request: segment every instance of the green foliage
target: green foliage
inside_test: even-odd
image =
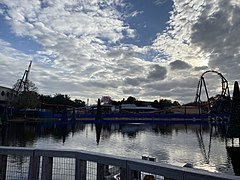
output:
[[[18,91],[18,93],[17,95],[12,102],[12,106],[16,108],[23,109],[31,108],[33,109],[39,107],[40,103],[39,98],[37,91],[38,89],[32,81],[29,81],[25,82],[25,84],[27,91],[24,91],[24,87],[23,82],[22,83],[20,78],[13,86],[13,90]]]
[[[55,94],[53,97],[49,95],[40,95],[40,99],[41,103],[50,104],[66,105],[70,106],[79,107],[83,107],[85,106],[85,102],[81,100],[75,99],[73,102],[70,97],[71,96],[59,94]]]
[[[102,102],[100,103],[106,104],[110,104],[112,102],[112,98],[109,96],[102,96],[100,101]]]
[[[153,105],[151,106],[155,108],[162,109],[167,108],[173,106],[181,106],[179,102],[177,101],[172,102],[171,100],[167,99],[160,99],[159,101],[155,100],[154,101],[151,105]]]
[[[131,104],[129,103],[133,103],[137,101],[135,97],[129,96],[125,102]]]
[[[36,92],[32,91],[23,91],[22,93],[18,94],[18,96],[13,100],[12,104],[15,108],[24,109],[30,108],[33,109],[39,107],[40,103],[38,96],[38,94]]]

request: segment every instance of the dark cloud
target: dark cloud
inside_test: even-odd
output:
[[[177,61],[174,61],[170,63],[170,67],[172,70],[176,70],[177,68],[177,70],[188,69],[192,67],[191,65],[185,62],[180,60],[175,60]]]
[[[103,89],[108,88],[116,88],[118,87],[118,83],[115,81],[104,81],[92,80],[88,80],[90,81],[83,82],[82,85],[84,85],[90,88],[94,87],[97,88]]]
[[[123,93],[125,94],[136,95],[140,93],[138,92],[142,91],[138,88],[122,88]]]
[[[129,78],[125,78],[124,83],[128,85],[137,86],[141,83],[140,82],[138,79]]]
[[[157,83],[150,83],[145,87],[159,91],[169,91],[173,88],[187,88],[196,89],[197,85],[199,79],[195,77],[186,77],[188,78],[183,78],[181,79],[168,81],[160,82],[156,84]]]
[[[193,69],[196,71],[207,70],[208,68],[208,66],[198,66]]]
[[[231,1],[224,0],[226,1],[218,1],[218,11],[212,13],[213,6],[207,6],[200,16],[198,21],[192,28],[193,32],[191,36],[191,41],[195,44],[202,48],[206,53],[210,54],[210,58],[209,63],[210,68],[214,69],[218,68],[222,73],[227,74],[231,79],[235,79],[239,78],[240,64],[239,60],[240,58],[240,52],[239,50],[240,40],[239,36],[240,32],[240,7],[235,5],[231,4]]]
[[[157,65],[156,63],[155,65],[153,65],[150,67],[148,75],[148,79],[155,80],[155,81],[160,80],[164,80],[166,77],[167,73],[167,69],[165,67]]]

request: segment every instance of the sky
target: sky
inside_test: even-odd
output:
[[[229,83],[230,90],[232,90],[234,81],[239,80],[240,64],[240,0],[234,0],[111,0],[20,0],[16,1],[0,0],[0,86],[12,87],[17,80],[21,78],[30,61],[32,61],[32,67],[28,78],[35,83],[38,88],[38,93],[48,95],[59,93],[68,95],[73,99],[77,98],[86,101],[90,98],[90,103],[95,103],[97,98],[104,96],[109,96],[114,100],[120,100],[132,96],[139,100],[147,100],[152,101],[166,98],[184,103],[194,101],[198,82],[202,73],[208,70],[215,70],[223,74]],[[205,77],[210,96],[214,96],[221,91],[221,79],[216,75],[210,74]]]

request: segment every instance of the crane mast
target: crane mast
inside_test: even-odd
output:
[[[17,94],[18,94],[22,87],[23,85],[23,91],[28,91],[29,90],[28,83],[28,78],[31,67],[32,61],[30,61],[27,71],[26,69],[20,81],[19,85],[17,89]]]

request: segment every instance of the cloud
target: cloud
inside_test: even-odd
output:
[[[194,67],[195,72],[196,71],[206,70],[210,67],[206,66],[196,66],[198,67]]]
[[[233,82],[239,79],[240,62],[239,62],[240,42],[238,37],[240,33],[239,22],[240,17],[239,13],[240,7],[240,2],[232,0],[228,1],[227,0],[221,1],[208,1],[200,0],[188,1],[174,0],[174,4],[168,24],[168,26],[164,32],[158,34],[157,38],[153,41],[153,47],[158,51],[164,54],[170,62],[169,65],[171,70],[173,64],[179,59],[192,67],[192,71],[187,72],[181,70],[181,73],[169,71],[167,77],[168,80],[173,80],[175,76],[182,77],[198,77],[202,74],[198,72],[210,69],[216,70],[222,73],[230,82]],[[212,87],[209,87],[210,91],[214,91],[212,94],[217,93],[219,85],[216,81],[212,81],[215,90],[211,90]],[[230,84],[230,88],[232,88],[231,83]]]
[[[168,0],[155,0],[154,3],[155,5],[160,6],[166,3]]]
[[[240,33],[240,13],[239,15],[240,7],[240,3],[237,5],[232,3],[232,1],[220,1],[215,4],[209,3],[201,14],[197,23],[193,25],[192,30],[193,32],[191,36],[192,42],[202,48],[204,52],[210,54],[209,66],[214,69],[216,68],[225,74],[231,79],[238,79],[239,77],[237,72],[240,70],[240,64],[239,60],[240,56],[240,49],[239,47],[240,41],[238,37]],[[213,10],[217,9],[217,11]]]
[[[1,74],[1,84],[8,86],[13,84],[22,75],[30,60],[34,60],[30,77],[36,84],[40,92],[46,94],[60,92],[82,98],[97,98],[103,95],[109,95],[116,99],[122,99],[123,94],[133,95],[143,99],[159,99],[159,97],[167,97],[185,102],[194,99],[197,83],[200,76],[207,69],[220,70],[229,81],[238,80],[240,43],[239,37],[240,31],[239,2],[235,0],[212,1],[198,0],[187,1],[173,0],[173,9],[170,13],[169,21],[164,31],[158,33],[151,45],[142,47],[135,44],[124,44],[124,39],[136,38],[136,30],[125,20],[141,13],[130,7],[130,3],[121,0],[97,1],[68,1],[64,0],[44,1],[14,1],[1,0],[0,14],[4,17],[12,32],[17,36],[26,37],[40,44],[42,48],[34,54],[30,55],[16,49],[9,43],[4,40],[0,40]],[[218,82],[212,81],[213,85],[208,87],[215,91],[218,86]],[[169,2],[156,0],[154,4],[159,5]]]
[[[173,70],[177,70],[175,69],[179,70],[188,69],[192,67],[191,65],[185,62],[180,60],[175,60],[177,61],[174,61],[170,63],[170,68]]]
[[[138,79],[128,78],[127,76],[127,79],[126,77],[124,81],[126,85],[139,86],[140,85],[140,81]]]
[[[167,73],[167,69],[164,67],[160,66],[156,64],[155,65],[151,65],[149,69],[148,75],[147,77],[151,80],[157,81],[158,80],[162,80],[166,78]]]

